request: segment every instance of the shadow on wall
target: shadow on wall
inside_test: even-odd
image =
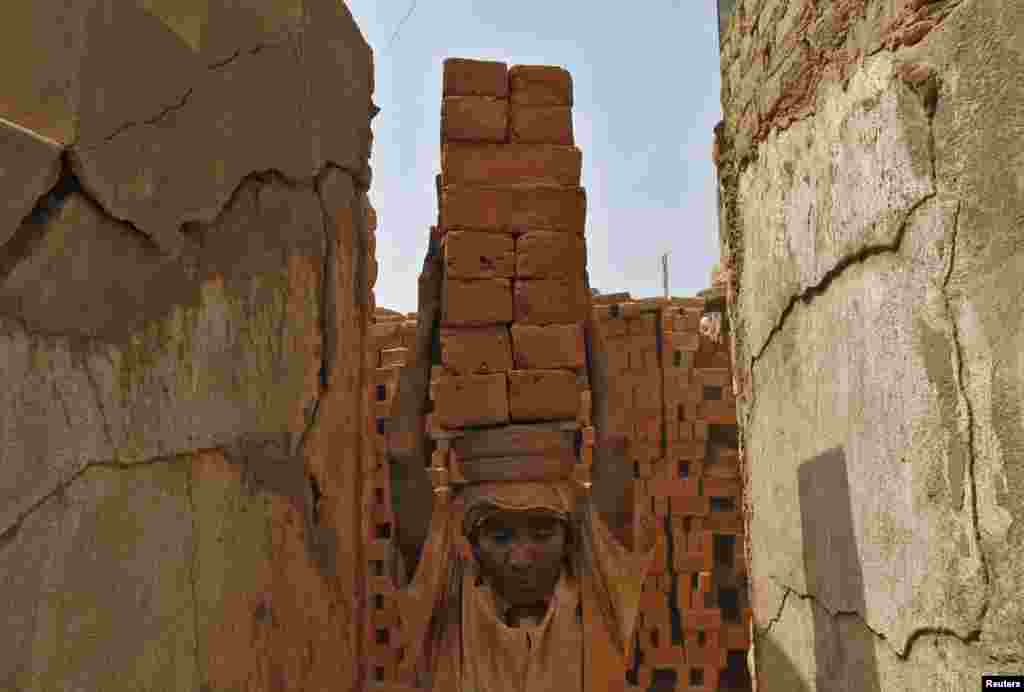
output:
[[[818,600],[813,605],[815,668],[815,689],[819,692],[880,692],[880,687],[873,635],[856,617],[832,617],[821,605],[827,603],[830,609],[863,614],[867,610],[862,567],[855,538],[851,497],[844,449],[837,446],[801,464],[798,470],[805,575],[808,590]],[[806,689],[794,686],[783,689]]]

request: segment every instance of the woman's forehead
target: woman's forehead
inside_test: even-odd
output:
[[[538,510],[497,510],[484,521],[484,525],[491,528],[496,527],[512,527],[532,525],[558,524],[562,520],[550,513]]]

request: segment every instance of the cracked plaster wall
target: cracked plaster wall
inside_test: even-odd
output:
[[[1024,3],[1019,0],[850,0],[825,4],[794,0],[740,0],[721,42],[725,122],[716,130],[723,260],[730,275],[730,312],[748,500],[746,510],[755,639],[753,661],[759,690],[826,690],[977,689],[982,672],[1024,672],[1024,572],[1017,557],[1024,548],[1024,317],[1024,51]]]
[[[0,52],[6,59],[0,105],[0,529],[0,690],[263,690],[358,689],[362,586],[357,573],[365,413],[362,358],[372,300],[374,215],[367,200],[373,80],[371,51],[343,3],[330,0],[268,0],[244,4],[182,0],[52,2],[42,0],[13,6],[0,25]]]

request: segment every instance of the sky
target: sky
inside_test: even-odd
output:
[[[603,293],[627,291],[635,297],[662,295],[661,254],[669,252],[669,293],[682,297],[709,287],[712,268],[718,261],[717,207],[712,153],[713,127],[721,118],[716,3],[690,0],[640,0],[636,3],[599,0],[432,0],[415,0],[346,0],[349,8],[374,52],[376,104],[382,109],[373,121],[374,141],[370,198],[378,213],[377,256],[380,268],[375,290],[377,306],[408,312],[417,310],[417,280],[437,213],[435,177],[440,171],[440,120],[443,59],[457,57],[562,66],[572,74],[574,93],[573,120],[576,144],[583,152],[583,185],[587,194],[587,242],[590,285]]]

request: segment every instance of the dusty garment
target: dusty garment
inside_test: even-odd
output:
[[[430,533],[412,582],[398,592],[406,654],[402,670],[407,681],[416,676],[437,692],[574,692],[621,689],[626,659],[630,651],[641,590],[653,553],[653,536],[647,537],[636,553],[628,550],[615,539],[586,497],[578,498],[569,485],[522,483],[491,483],[472,486],[451,502],[442,494],[436,496]],[[538,626],[507,627],[500,598],[479,576],[479,567],[465,538],[466,532],[497,509],[547,511],[568,519],[575,535],[569,561],[556,587],[545,616]],[[604,661],[603,673],[591,663],[597,659]]]

